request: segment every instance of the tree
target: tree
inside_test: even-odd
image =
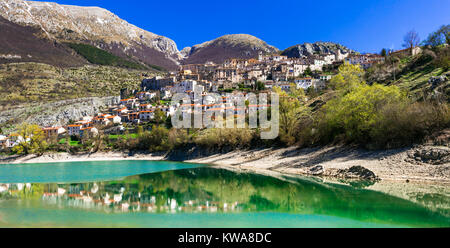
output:
[[[292,92],[292,96],[289,95],[279,87],[273,87],[273,91],[279,95],[279,108],[280,140],[287,145],[291,145],[295,143],[296,139],[296,133],[298,133],[300,121],[305,116],[309,115],[309,109],[302,103],[302,99],[304,96],[304,90],[296,90]]]
[[[344,95],[338,97],[326,103],[324,107],[325,115],[323,119],[326,123],[326,127],[321,130],[327,130],[327,140],[332,141],[337,136],[343,137],[346,141],[364,143],[369,142],[376,137],[371,132],[376,129],[380,120],[384,116],[380,113],[388,106],[400,108],[408,102],[405,94],[401,92],[397,86],[386,86],[377,84],[371,85],[363,84]]]
[[[304,100],[305,96],[305,92],[303,88],[297,88],[297,86],[293,83],[291,83],[290,86],[290,95],[295,98],[302,102]]]
[[[143,133],[144,131],[144,130],[143,126],[139,125],[137,128],[137,134],[139,135]]]
[[[424,42],[425,45],[429,45],[433,47],[436,47],[443,44],[450,44],[450,25],[443,25],[436,31],[430,34],[427,39]]]
[[[156,109],[154,113],[154,117],[153,121],[158,125],[159,125],[165,122],[167,117],[165,113],[161,110],[159,108],[157,109]]]
[[[384,48],[383,48],[380,53],[381,56],[386,57],[387,53],[387,50]]]
[[[147,149],[151,151],[151,152],[160,151],[164,151],[168,149],[169,149],[168,138],[169,130],[162,126],[158,126],[154,125],[151,132],[144,132],[138,139],[138,147],[142,149]]]
[[[13,147],[13,151],[19,154],[27,155],[28,154],[36,154],[34,153],[41,154],[45,149],[47,145],[45,140],[45,136],[43,130],[37,125],[25,123],[19,127],[17,134],[21,137],[21,142],[17,145]]]
[[[303,74],[305,75],[303,76],[311,76],[312,74],[312,72],[309,66],[305,69],[305,70]]]
[[[330,83],[334,87],[339,91],[340,91],[345,94],[346,93],[359,86],[365,84],[365,83],[362,76],[364,72],[362,68],[358,64],[354,65],[347,63],[343,63],[339,68],[339,73],[331,79]]]
[[[265,89],[265,87],[264,83],[263,83],[259,81],[257,81],[256,84],[256,90],[261,91]]]
[[[420,42],[420,38],[418,34],[415,30],[410,30],[404,37],[404,42],[403,46],[406,48],[409,48],[412,54],[412,52],[414,47],[418,46]]]

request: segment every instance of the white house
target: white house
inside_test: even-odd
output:
[[[108,116],[105,118],[115,124],[120,124],[121,122],[121,117],[116,115],[112,116]]]
[[[47,137],[53,136],[57,136],[66,132],[66,129],[62,127],[44,127],[46,128],[42,128],[42,129],[44,133]]]
[[[190,91],[194,91],[194,90],[197,85],[197,81],[193,80],[185,80],[175,85],[175,92],[178,93],[185,93]]]
[[[80,132],[83,127],[83,125],[81,124],[74,124],[72,125],[68,125],[68,134],[71,136],[80,136]]]
[[[149,100],[155,97],[156,95],[156,93],[154,92],[140,92],[136,94],[138,95],[137,96],[139,100]]]
[[[302,78],[300,79],[294,80],[295,85],[296,83],[297,89],[304,88],[302,89],[307,89],[312,86],[312,78]]]
[[[7,136],[1,135],[0,136],[0,149],[4,148],[8,148],[11,147],[9,138]]]
[[[139,112],[139,119],[142,121],[149,121],[154,118],[154,110],[145,110],[147,111],[143,111]]]

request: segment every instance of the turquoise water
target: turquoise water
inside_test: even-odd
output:
[[[60,183],[79,182],[103,181],[107,180],[121,178],[128,176],[135,175],[180,169],[195,168],[203,165],[176,162],[160,161],[156,162],[148,161],[122,161],[117,161],[76,162],[52,163],[32,164],[18,164],[0,165],[0,183],[41,183],[56,182]]]
[[[364,189],[364,184],[356,184],[349,186],[339,184],[325,183],[315,178],[299,177],[276,178],[248,173],[238,173],[201,165],[171,162],[135,161],[115,161],[111,162],[94,162],[12,165],[0,165],[0,227],[450,227],[448,199],[427,197],[427,207],[410,201],[375,191]]]

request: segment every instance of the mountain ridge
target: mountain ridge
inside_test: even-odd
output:
[[[164,68],[168,70],[177,70],[181,64],[194,64],[210,62],[221,63],[230,58],[239,58],[243,59],[256,58],[260,52],[267,54],[281,54],[290,57],[300,57],[323,53],[336,53],[339,49],[341,53],[353,53],[354,51],[342,45],[331,42],[325,42],[305,43],[292,46],[283,51],[250,34],[228,34],[190,47],[186,47],[179,51],[175,42],[169,38],[149,32],[127,22],[108,10],[96,6],[84,7],[72,5],[63,5],[55,3],[18,0],[0,0],[0,16],[9,22],[22,26],[28,30],[22,30],[21,37],[28,36],[32,38],[21,39],[26,43],[21,50],[10,45],[8,49],[0,47],[0,62],[5,63],[10,61],[17,62],[23,62],[27,61],[49,63],[57,66],[57,56],[63,57],[61,65],[75,65],[89,63],[81,58],[64,43],[78,43],[90,45],[106,51],[116,56],[155,68]],[[48,44],[43,47],[43,54],[53,54],[49,50],[49,44],[53,44],[58,55],[50,61],[37,54],[38,48],[45,40]],[[4,44],[16,44],[19,37],[3,37]],[[77,63],[67,63],[69,58]],[[24,49],[32,47],[36,50]],[[36,59],[30,59],[28,55]],[[17,25],[15,29],[20,29]]]
[[[180,53],[185,57],[182,61],[183,64],[196,63],[204,63],[210,61],[217,63],[222,63],[224,60],[232,58],[245,58],[245,59],[257,57],[260,51],[266,54],[274,53],[278,53],[279,49],[266,43],[266,42],[252,35],[246,34],[228,34],[219,37],[213,40],[208,41],[189,47],[184,48]]]
[[[153,64],[172,69],[177,68],[180,54],[174,41],[166,37],[149,32],[127,22],[111,12],[105,9],[98,7],[83,7],[71,5],[61,5],[56,3],[27,1],[19,0],[0,0],[0,15],[6,19],[14,23],[26,26],[30,26],[42,29],[42,35],[51,40],[62,42],[68,41],[75,42],[87,43],[109,51],[118,56],[124,57],[128,56],[147,64]]]
[[[327,53],[336,54],[339,50],[341,54],[350,53],[355,53],[357,52],[345,46],[335,42],[327,42],[319,41],[312,43],[307,42],[299,44],[289,47],[282,51],[281,55],[289,56],[287,57],[292,58],[298,58],[304,56],[311,56],[315,54],[329,54]]]

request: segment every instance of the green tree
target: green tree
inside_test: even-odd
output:
[[[331,141],[336,137],[343,134],[343,138],[347,141],[364,143],[371,141],[371,130],[375,129],[377,125],[382,117],[380,113],[384,110],[386,106],[404,106],[407,101],[406,95],[402,93],[398,87],[394,86],[386,86],[375,84],[371,86],[364,84],[354,88],[346,94],[339,96],[324,105],[325,115],[324,120],[326,124],[321,129],[330,137],[326,137],[326,140]]]
[[[165,122],[167,118],[166,114],[161,110],[159,108],[155,110],[154,115],[153,122],[157,124],[158,125],[165,123]]]
[[[383,48],[380,53],[381,56],[386,57],[387,53],[387,50],[384,48]]]
[[[260,91],[265,89],[265,87],[264,83],[263,83],[259,81],[257,81],[256,84],[256,90]]]
[[[293,145],[296,141],[296,134],[300,127],[299,126],[301,118],[309,115],[309,109],[303,104],[304,94],[304,90],[295,90],[289,95],[279,87],[275,86],[272,90],[279,95],[279,112],[280,136],[280,140],[287,145]]]
[[[137,134],[139,135],[143,133],[144,131],[144,130],[143,126],[139,125],[137,128]]]
[[[168,141],[169,131],[168,129],[162,126],[158,126],[154,125],[152,128],[151,132],[144,132],[144,134],[140,136],[139,141],[139,146],[144,149],[147,149],[152,152],[157,151],[164,151],[169,149],[169,145]]]
[[[40,154],[44,152],[47,146],[47,144],[45,140],[45,136],[43,130],[37,125],[25,123],[19,127],[18,132],[17,131],[18,136],[22,138],[20,143],[13,147],[13,151],[19,154],[27,155],[28,154]]]
[[[344,94],[350,91],[355,88],[365,84],[364,80],[363,79],[364,70],[358,65],[353,65],[348,63],[344,63],[339,67],[338,74],[332,78],[330,82],[333,87],[338,90],[344,93]]]
[[[430,34],[425,42],[424,41],[425,45],[429,45],[435,47],[436,47],[443,44],[450,44],[450,25],[442,25],[438,30]]]
[[[311,76],[312,74],[312,72],[309,66],[305,69],[305,70],[303,74],[305,76]]]

